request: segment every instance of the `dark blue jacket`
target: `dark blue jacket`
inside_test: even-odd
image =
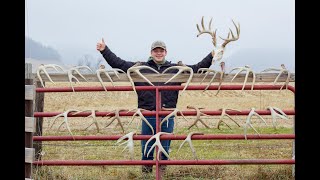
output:
[[[101,53],[109,65],[113,68],[117,68],[121,69],[126,72],[129,68],[133,66],[136,62],[126,61],[118,57],[106,46],[105,50],[101,51]],[[153,91],[137,91],[138,97],[138,108],[141,108],[149,110],[156,110],[156,97],[154,89]],[[162,107],[169,108],[176,108],[177,101],[178,99],[178,95],[179,91],[161,91],[161,99]],[[161,74],[166,68],[178,65],[167,60],[163,65],[158,65],[152,60],[150,60],[146,62],[141,62],[142,64],[150,67],[156,70]],[[192,68],[195,73],[197,72],[199,68],[209,68],[212,62],[212,55],[210,52],[203,60],[198,63],[194,65],[186,65]],[[135,82],[135,86],[151,86],[146,82]],[[143,69],[139,72],[144,73],[155,73],[149,70]],[[165,84],[166,86],[173,85],[182,85],[178,82],[174,83],[168,82],[170,83]],[[164,82],[158,82],[156,83],[152,83],[156,86],[160,86],[164,85]],[[165,73],[177,73],[179,70],[174,69],[172,70]]]

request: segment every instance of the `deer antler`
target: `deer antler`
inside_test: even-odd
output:
[[[251,90],[253,90],[254,85],[255,81],[255,77],[256,79],[254,71],[249,67],[251,66],[245,65],[245,67],[237,67],[232,69],[229,73],[229,74],[233,71],[237,69],[239,69],[239,70],[234,76],[231,80],[231,82],[234,80],[237,75],[243,71],[247,71],[246,72],[244,83],[241,90],[242,92],[244,88],[248,78],[249,74],[252,73],[253,79],[251,87]]]
[[[110,122],[106,124],[108,125],[105,126],[105,128],[109,126],[114,120],[116,120],[119,122],[116,124],[119,124],[124,134],[125,131],[123,125],[122,125],[119,113],[122,111],[126,111],[129,109],[117,109],[115,110],[114,110],[107,114],[107,116],[113,112],[116,114],[114,116],[109,118],[109,119],[111,118]]]
[[[201,112],[200,109],[205,109],[203,108],[199,108],[192,106],[187,106],[188,109],[195,109],[196,111],[196,119],[192,125],[188,127],[188,130],[192,127],[196,125],[199,120],[206,128],[210,129],[210,127],[204,123],[200,117],[201,115],[208,116],[210,115],[207,115]]]
[[[65,122],[67,129],[73,138],[74,140],[74,137],[69,126],[68,122],[68,118],[67,118],[69,113],[72,112],[81,112],[78,110],[70,109],[68,110],[67,110],[64,112],[53,117],[53,121],[49,128],[50,129],[51,129],[55,122],[58,117],[62,117],[62,116],[64,117],[64,121],[59,125],[58,129],[58,131]]]
[[[251,121],[252,116],[255,115],[258,117],[267,125],[266,121],[264,120],[262,116],[261,116],[257,113],[255,112],[255,108],[251,108],[251,110],[248,115],[246,121],[245,125],[244,130],[245,139],[247,140],[247,134],[246,136],[247,128],[248,124],[258,135],[260,135],[256,129],[252,126]]]
[[[106,72],[112,72],[116,75],[118,79],[120,79],[119,74],[119,72],[124,73],[126,73],[124,71],[118,68],[113,68],[110,70],[106,70]]]
[[[232,19],[232,21],[236,29],[237,36],[234,36],[234,35],[231,29],[229,27],[229,31],[230,30],[228,34],[227,39],[222,38],[219,36],[222,40],[224,40],[223,44],[221,45],[224,49],[225,47],[229,42],[238,40],[239,39],[240,31],[240,23],[238,23],[238,27]],[[229,38],[230,36],[231,33],[231,38]]]
[[[185,143],[186,142],[188,142],[191,150],[193,154],[194,159],[198,160],[196,153],[191,140],[193,134],[194,135],[203,135],[203,133],[197,132],[190,132],[187,136],[186,138],[179,147],[178,152]]]
[[[229,129],[232,129],[227,123],[223,121],[223,117],[226,116],[230,119],[236,124],[237,124],[239,128],[240,126],[231,116],[226,113],[227,110],[232,110],[236,111],[241,112],[240,110],[234,109],[223,108],[219,110],[223,111],[221,113],[221,115],[216,127],[220,130],[220,126],[222,122],[226,124]]]
[[[80,77],[81,77],[86,81],[87,81],[85,77],[80,73],[78,69],[87,69],[93,73],[93,71],[87,66],[75,66],[77,67],[73,67],[68,70],[68,77],[70,84],[71,88],[72,86],[73,93],[74,91],[75,93],[74,88],[72,84],[72,79],[74,79],[78,82],[80,83],[80,81],[73,75],[73,71],[74,72],[78,73]]]
[[[96,71],[97,76],[100,83],[104,89],[106,91],[107,91],[106,88],[103,84],[102,78],[101,77],[101,73],[104,73],[108,78],[113,86],[114,86],[112,78],[110,76],[105,69],[105,66],[104,65],[100,65],[99,69]]]
[[[136,64],[131,67],[127,70],[127,75],[129,79],[134,91],[136,92],[134,93],[137,93],[135,87],[135,86],[130,74],[133,72],[137,73],[137,74],[151,85],[154,86],[146,77],[141,74],[140,70],[143,69],[147,69],[152,71],[158,74],[159,74],[159,72],[152,68],[148,66],[143,65],[142,66],[140,62],[137,62]]]
[[[97,110],[92,109],[90,110],[86,110],[77,112],[72,114],[73,115],[74,115],[78,114],[82,112],[91,111],[91,114],[88,116],[86,117],[92,117],[92,121],[90,125],[85,128],[86,131],[91,125],[95,124],[95,125],[97,129],[98,134],[100,130],[98,124],[98,123],[96,119],[96,112]]]
[[[166,134],[171,134],[173,133],[162,132],[158,132],[158,133],[154,135],[146,142],[144,151],[144,155],[146,154],[146,150],[149,142],[151,142],[152,139],[155,139],[156,140],[154,144],[152,145],[147,154],[147,158],[148,157],[152,149],[157,145],[159,149],[158,150],[157,159],[160,160],[160,152],[164,153],[164,154],[169,160],[169,156],[168,154],[165,150],[161,144],[160,137],[161,135]]]
[[[46,68],[52,68],[56,70],[57,71],[58,71],[57,67],[63,71],[64,73],[64,69],[60,66],[55,64],[48,64],[46,65],[42,64],[38,67],[37,72],[37,76],[41,83],[42,87],[46,87],[44,86],[40,73],[41,75],[41,72],[45,73],[45,74],[52,83],[55,84],[52,80],[47,71],[46,72]]]
[[[281,64],[281,68],[280,69],[274,68],[269,68],[262,71],[262,72],[273,71],[280,71],[278,75],[275,79],[273,83],[275,86],[275,84],[280,76],[282,74],[288,73],[286,74],[288,75],[284,84],[280,89],[281,91],[285,85],[287,90],[290,78],[290,73],[286,68],[284,64]]]
[[[126,143],[127,143],[127,144],[122,151],[122,152],[127,148],[128,148],[130,155],[130,159],[132,160],[134,156],[134,146],[133,135],[137,133],[134,131],[132,132],[131,132],[119,138],[115,144],[121,143],[119,145],[120,146]],[[128,139],[127,141],[120,143],[123,140],[127,138]]]
[[[174,110],[163,119],[162,120],[160,124],[160,127],[166,120],[167,122],[167,128],[169,124],[169,118],[174,115],[176,119],[178,118],[177,115],[178,117],[177,113],[179,112],[183,118],[187,121],[187,120],[183,114],[182,111],[181,111],[177,108],[162,108],[162,110]]]
[[[202,34],[210,34],[212,37],[212,42],[214,46],[214,48],[211,53],[213,58],[212,59],[212,65],[215,61],[219,61],[222,59],[224,52],[225,47],[229,42],[238,40],[239,39],[240,31],[240,26],[239,22],[237,27],[233,20],[232,21],[236,28],[237,36],[234,36],[234,35],[231,29],[229,27],[230,33],[229,31],[227,39],[222,38],[219,36],[223,41],[224,39],[224,43],[218,46],[217,44],[216,33],[217,30],[213,31],[211,31],[211,29],[212,17],[209,23],[209,30],[208,30],[204,27],[203,16],[201,22],[202,27],[202,31],[200,28],[198,24],[197,23],[197,28],[199,32],[200,33],[196,36],[198,37]],[[230,39],[230,35],[231,33],[231,37]]]
[[[283,119],[284,119],[288,120],[288,116],[280,109],[276,107],[274,107],[268,106],[267,109],[269,109],[271,112],[272,120],[274,121],[272,121],[274,128],[275,130],[276,128],[275,122],[276,124],[276,118],[277,116]]]
[[[166,84],[176,77],[183,72],[186,71],[190,73],[190,75],[183,90],[182,91],[179,95],[181,96],[182,94],[185,90],[191,81],[191,80],[193,76],[193,69],[183,64],[182,65],[174,66],[172,66],[164,70],[162,73],[163,74],[169,70],[174,69],[178,69],[178,72],[166,82],[163,84]],[[179,63],[178,61],[178,64],[181,64],[181,62]]]
[[[202,30],[200,30],[200,28],[198,24],[196,24],[197,28],[199,32],[197,36],[198,37],[202,34],[208,34],[212,36],[212,42],[215,47],[216,47],[216,34],[217,28],[215,31],[211,31],[211,27],[212,19],[211,17],[209,24],[209,29],[207,30],[204,26],[204,17],[202,16],[201,22]],[[214,51],[213,52],[214,54]]]
[[[216,76],[219,73],[220,74],[219,83],[218,89],[215,95],[216,97],[218,93],[219,93],[223,79],[225,71],[225,64],[224,62],[220,62],[221,71],[216,71],[212,69],[206,68],[200,68],[198,71],[198,72],[201,71],[200,75],[205,71],[206,71],[205,75],[201,82],[200,81],[200,85],[209,73],[210,75],[210,72],[213,72],[214,74],[210,81],[204,90],[205,92],[208,89],[214,80]]]
[[[133,109],[127,112],[127,113],[135,110],[137,111],[133,114],[131,121],[130,120],[129,125],[131,124],[134,119],[136,115],[140,116],[140,117],[144,122],[145,120],[145,123],[149,126],[152,131],[152,134],[154,134],[154,130],[152,126],[151,125],[143,115],[141,111],[148,111],[148,110],[140,108],[136,109]]]

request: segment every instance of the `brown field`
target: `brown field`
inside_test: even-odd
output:
[[[252,91],[222,91],[215,97],[216,91],[186,91],[178,100],[178,110],[186,110],[187,105],[205,108],[205,110],[217,110],[221,108],[229,108],[241,110],[248,110],[253,107],[259,110],[266,110],[266,106],[272,106],[287,110],[294,109],[294,94],[288,90],[266,91],[262,90]],[[202,141],[192,141],[199,159],[292,159],[293,140],[204,140]],[[167,170],[162,179],[292,179],[292,165],[244,165],[202,166],[190,165],[188,166],[168,166]],[[44,112],[62,112],[68,109],[110,111],[120,108],[133,109],[137,107],[137,98],[134,92],[89,92],[45,93]],[[128,150],[121,152],[124,147],[115,146],[115,141],[43,141],[42,160],[129,160]],[[39,166],[34,168],[33,179],[90,179],[94,180],[111,179],[155,179],[155,173],[147,177],[142,176],[140,166]],[[243,134],[243,126],[247,116],[232,116],[242,127],[237,126],[231,121],[225,120],[232,128],[231,130],[224,126],[219,130],[215,128],[219,116],[203,117],[204,122],[211,128],[207,129],[201,124],[188,130],[187,127],[191,125],[195,119],[191,116],[187,116],[188,122],[179,117],[176,121],[174,133],[180,135],[195,131],[207,134]],[[115,120],[109,127],[104,127],[108,121],[108,117],[96,117],[101,129],[98,134],[94,126],[84,130],[90,124],[92,119],[87,117],[73,117],[68,119],[73,135],[124,135]],[[262,134],[293,134],[294,116],[289,116],[290,120],[277,119],[277,128],[273,129],[271,116],[262,116],[267,122],[268,127],[257,118],[252,119],[253,126]],[[177,152],[182,141],[172,141],[170,158],[176,160],[190,160],[194,158],[187,144]],[[65,125],[58,131],[59,124],[63,122],[63,118],[58,118],[52,128],[48,130],[50,118],[44,118],[43,125],[43,136],[52,135],[69,135]],[[138,119],[129,126],[130,117],[122,117],[126,133],[136,130],[140,130]],[[140,141],[135,141],[135,160],[139,160],[141,156]],[[68,87],[69,83],[59,83],[53,84],[47,83],[46,87]],[[100,83],[81,83],[74,86],[100,86]],[[256,134],[252,129],[248,129],[248,134]],[[130,84],[115,82],[117,86]]]

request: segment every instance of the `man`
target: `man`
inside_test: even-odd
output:
[[[146,62],[139,62],[143,65],[148,66],[152,68],[161,73],[166,69],[172,66],[176,66],[178,64],[172,63],[165,58],[167,54],[167,47],[163,41],[154,41],[151,46],[151,55]],[[104,58],[107,62],[112,68],[117,68],[121,69],[126,72],[129,68],[133,66],[137,62],[126,61],[116,56],[106,45],[103,38],[101,42],[98,42],[96,47],[98,51],[102,54]],[[156,98],[155,91],[137,91],[138,97],[138,108],[141,108],[152,111],[156,110]],[[176,108],[178,97],[179,90],[174,91],[161,91],[161,108]],[[197,72],[199,68],[209,68],[212,62],[212,56],[211,51],[203,60],[198,63],[194,65],[186,65],[192,68],[194,72]],[[161,127],[161,131],[171,133],[173,132],[174,124],[174,117],[172,116],[169,120],[169,124],[167,127],[167,123],[163,123]],[[154,148],[151,152],[147,158],[144,154],[144,151],[146,140],[141,140],[142,150],[142,160],[153,160]],[[151,130],[147,124],[142,120],[142,126],[141,135],[153,135]],[[171,140],[164,140],[160,142],[169,155],[169,149]],[[152,126],[156,130],[156,117],[145,117]],[[150,166],[142,166],[142,172],[152,172],[152,165]],[[135,86],[151,86],[146,82],[135,82]],[[166,84],[166,86],[175,85],[182,85],[178,82],[170,82]],[[144,73],[154,73],[151,70],[143,69],[139,72]],[[148,144],[147,151],[148,152],[151,146],[155,143],[155,139]],[[156,83],[152,83],[156,86],[163,86],[165,82],[158,82]],[[179,71],[177,69],[173,69],[167,73],[176,73]],[[162,152],[161,159],[163,160],[167,160],[167,158]],[[162,165],[161,169],[163,170],[166,167]]]

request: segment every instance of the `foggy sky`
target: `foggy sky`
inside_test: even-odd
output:
[[[281,63],[285,64],[289,70],[294,71],[295,59],[295,0],[174,0],[139,0],[131,1],[119,0],[115,1],[106,0],[26,0],[25,12],[25,35],[36,41],[56,49],[62,57],[62,61],[66,64],[76,64],[78,60],[86,54],[91,54],[95,59],[102,56],[96,49],[96,44],[103,37],[109,47],[117,56],[129,61],[144,61],[149,57],[151,43],[156,40],[161,40],[166,43],[168,50],[167,59],[173,62],[181,60],[186,64],[195,64],[207,55],[213,48],[211,37],[207,34],[197,37],[198,31],[195,24],[201,24],[201,17],[204,16],[205,26],[208,27],[209,19],[213,18],[212,28],[217,30],[217,35],[226,38],[230,27],[235,32],[231,19],[240,23],[241,31],[239,40],[228,44],[225,51],[224,60],[228,68],[248,65],[259,70],[265,69],[271,66],[279,68]],[[222,43],[222,39],[218,39],[218,44]]]

